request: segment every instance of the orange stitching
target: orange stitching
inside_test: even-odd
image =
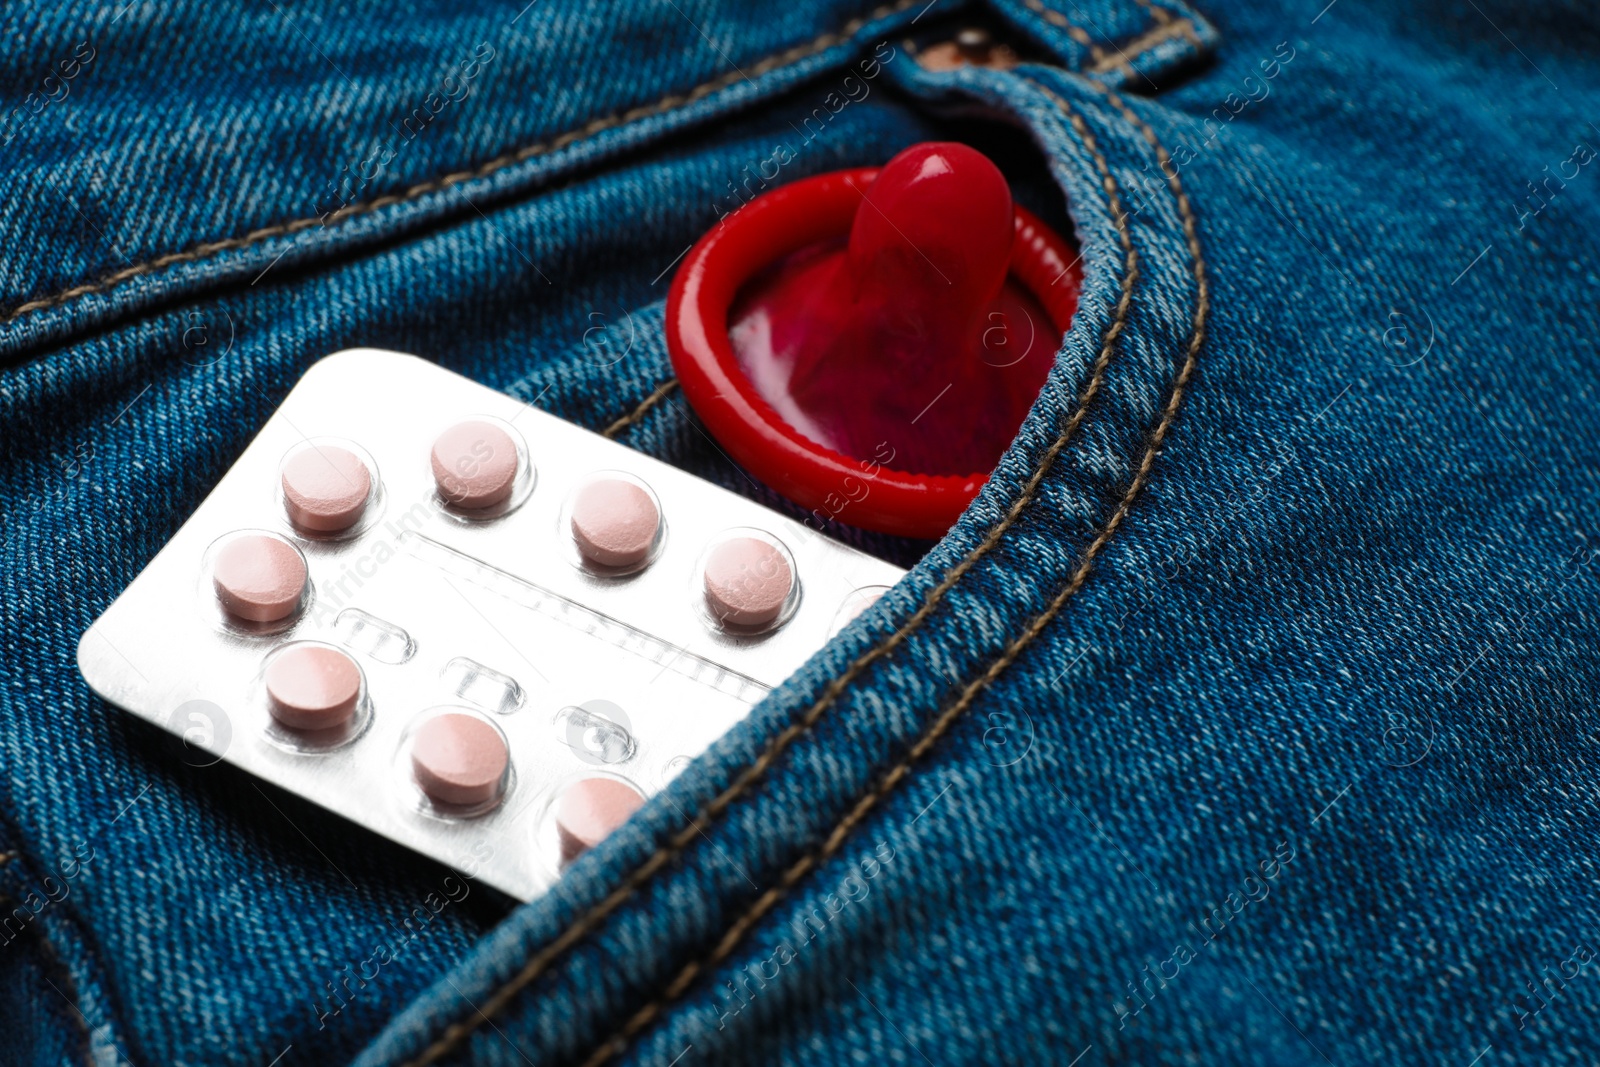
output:
[[[1095,158],[1124,253],[1124,275],[1112,322],[1103,335],[1100,352],[1072,413],[1056,440],[1050,445],[1002,520],[928,593],[922,606],[882,643],[862,654],[832,681],[798,721],[785,728],[768,745],[761,755],[685,827],[677,832],[620,885],[534,955],[468,1018],[485,1021],[503,1009],[517,993],[536,979],[555,960],[638,891],[759,780],[766,770],[797,740],[809,731],[847,687],[875,661],[889,655],[929,618],[958,580],[994,547],[1033,502],[1037,490],[1080,425],[1099,390],[1130,311],[1133,289],[1138,277],[1138,259],[1122,207],[1118,186],[1086,125],[1073,114],[1074,126]],[[452,1050],[481,1024],[477,1020],[452,1023],[437,1040],[402,1067],[425,1067]]]
[[[1167,10],[1152,3],[1151,0],[1136,0],[1134,1],[1149,12],[1156,22],[1164,24],[1172,21],[1172,15]]]
[[[1087,549],[1067,585],[979,678],[967,684],[957,701],[941,714],[901,760],[843,818],[819,847],[799,859],[730,927],[705,958],[688,963],[658,997],[631,1017],[618,1034],[612,1036],[584,1061],[583,1067],[597,1067],[626,1048],[631,1039],[660,1013],[664,1005],[680,996],[706,970],[729,956],[745,934],[770,911],[799,880],[838,851],[850,833],[878,803],[911,774],[913,765],[934,747],[983,690],[995,681],[1035,640],[1085,584],[1097,556],[1121,526],[1144,487],[1168,431],[1174,421],[1203,342],[1210,296],[1193,211],[1168,155],[1151,128],[1140,119],[1110,90],[1101,88],[1119,111],[1139,127],[1155,148],[1182,216],[1197,286],[1191,336],[1186,356],[1160,420],[1149,440],[1135,476],[1109,520]],[[1081,120],[1065,101],[1041,84],[1038,88],[1066,114],[1089,145],[1090,141]],[[1125,233],[1127,221],[1118,210],[1117,227]],[[1106,165],[1096,149],[1091,149],[1102,169]]]
[[[1105,96],[1124,118],[1136,127],[1155,152],[1159,163],[1177,202],[1188,248],[1193,259],[1197,290],[1197,304],[1189,350],[1188,362],[1193,364],[1204,337],[1205,322],[1209,307],[1209,286],[1205,261],[1200,247],[1195,213],[1180,180],[1177,169],[1169,153],[1148,123],[1132,110],[1120,96],[1102,83],[1090,80],[1090,86]]]
[[[1059,11],[1046,7],[1042,0],[1024,0],[1025,6],[1044,16],[1047,21],[1066,30],[1074,41],[1089,49],[1092,63],[1084,69],[1087,73],[1102,74],[1116,69],[1131,78],[1138,73],[1133,67],[1129,52],[1135,57],[1174,37],[1183,37],[1198,47],[1201,43],[1191,19],[1187,17],[1175,19],[1171,13],[1147,0],[1134,0],[1150,14],[1157,24],[1121,46],[1112,44],[1115,55],[1094,44],[1086,31],[1070,22]]]
[[[170,265],[208,258],[217,253],[247,247],[269,238],[299,233],[316,225],[330,226],[469,181],[486,177],[506,167],[564,147],[605,130],[676,110],[731,85],[815,55],[854,36],[863,26],[909,8],[920,0],[895,0],[845,24],[840,29],[761,60],[748,69],[732,71],[679,94],[668,95],[653,103],[595,119],[579,129],[504,154],[479,165],[415,184],[400,193],[384,195],[369,201],[342,207],[324,217],[307,217],[254,230],[242,236],[212,241],[113,272],[95,282],[78,285],[49,297],[28,301],[0,318],[0,324],[8,323],[29,312],[53,307],[87,294],[103,291]]]
[[[1102,73],[1118,67],[1131,76],[1137,72],[1133,70],[1128,54],[1132,53],[1135,58],[1173,37],[1183,37],[1198,45],[1199,40],[1189,19],[1165,22],[1125,44],[1116,56],[1107,58],[1086,68],[1088,73]]]
[[[662,382],[629,413],[615,420],[601,432],[604,437],[614,439],[617,434],[639,420],[652,408],[680,384],[675,376]]]
[[[1103,62],[1107,57],[1103,49],[1093,43],[1092,39],[1086,31],[1071,22],[1059,12],[1046,7],[1041,0],[1023,0],[1026,6],[1045,17],[1047,21],[1065,30],[1073,40],[1089,50],[1092,58],[1096,62]]]

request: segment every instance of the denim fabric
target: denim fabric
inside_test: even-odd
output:
[[[1594,693],[1600,692],[1596,337],[1600,27],[1577,5],[1240,2],[1189,7],[1149,0],[928,5],[670,3],[625,9],[468,1],[445,5],[120,5],[91,13],[7,8],[0,65],[4,309],[0,309],[4,638],[0,648],[0,1061],[37,1064],[1352,1063],[1594,1063],[1600,1056]],[[311,361],[354,344],[412,351],[781,508],[730,466],[673,390],[659,326],[670,267],[783,141],[799,148],[777,181],[870,162],[927,137],[967,139],[1000,161],[1025,203],[1078,241],[1085,291],[1052,379],[983,495],[935,546],[831,531],[916,569],[540,901],[524,907],[179,744],[89,695],[73,664],[77,637],[196,505]],[[1009,44],[1022,65],[929,73],[914,56],[976,20]]]

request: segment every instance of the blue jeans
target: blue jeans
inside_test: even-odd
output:
[[[136,1],[88,12],[6,10],[1,124],[4,641],[0,649],[0,1061],[31,1064],[1172,1063],[1593,1063],[1600,1059],[1595,692],[1600,691],[1596,362],[1600,32],[1591,11],[1488,0],[1461,7],[1244,0],[1197,9],[1166,0],[738,4],[707,0],[612,11],[562,0],[438,5],[160,5]],[[781,509],[726,463],[674,390],[660,327],[671,267],[698,234],[765,185],[872,162],[925,138],[967,140],[1001,163],[1023,203],[1077,239],[1085,278],[1080,310],[1042,397],[976,504],[933,546],[831,531],[915,570],[540,901],[524,906],[224,765],[196,767],[176,741],[90,696],[72,659],[79,635],[199,502],[306,367],[322,354],[359,344],[414,352]],[[918,57],[976,23],[996,41],[955,71],[928,71]]]

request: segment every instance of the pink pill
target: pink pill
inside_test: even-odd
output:
[[[557,802],[555,812],[563,859],[569,862],[602,840],[622,824],[643,805],[645,798],[632,786],[611,778],[595,777],[579,781],[565,790]]]
[[[432,449],[432,469],[440,495],[449,504],[470,509],[487,508],[504,502],[512,493],[518,472],[519,460],[514,442],[506,432],[491,423],[479,420],[468,420],[452,427],[439,436]]]
[[[300,605],[307,583],[306,565],[298,552],[284,540],[268,535],[250,534],[233,538],[217,551],[213,571],[213,585],[220,602],[229,613],[243,620],[255,622],[274,622],[290,616]]]
[[[412,763],[415,779],[425,794],[438,803],[474,808],[495,801],[503,790],[509,756],[504,739],[493,726],[471,715],[459,713],[445,713],[432,718],[417,731],[412,744]]]
[[[293,456],[283,467],[282,485],[286,510],[292,522],[303,530],[326,533],[342,531],[358,522],[366,508],[371,488],[371,475],[365,464],[351,452],[335,446],[321,445],[304,449]]]
[[[793,587],[793,575],[784,554],[774,546],[757,538],[741,537],[728,540],[714,549],[705,565],[704,582],[707,605],[718,620],[737,627],[755,627],[767,625],[780,615]]]
[[[660,514],[650,494],[635,484],[619,479],[606,479],[593,482],[583,487],[575,498],[571,521],[572,534],[584,558],[594,564],[609,567],[629,567],[644,562],[654,545],[660,523]]]
[[[273,659],[264,674],[269,711],[277,721],[288,727],[301,730],[322,730],[342,726],[351,719],[359,703],[362,680],[360,669],[351,657],[335,649],[313,646],[297,646],[285,650]]]

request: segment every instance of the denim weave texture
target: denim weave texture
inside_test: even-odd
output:
[[[749,3],[121,3],[93,8],[12,5],[0,13],[0,501],[5,559],[0,569],[0,1063],[51,1065],[814,1064],[1592,1064],[1600,1061],[1599,739],[1600,551],[1600,303],[1600,24],[1578,3],[1233,2]],[[524,906],[181,744],[91,695],[74,665],[78,637],[197,506],[310,364],[354,345],[410,351],[798,517],[799,512],[732,466],[675,390],[662,332],[670,273],[691,242],[761,187],[885,159],[924,139],[966,140],[997,160],[1023,203],[1077,243],[1084,279],[1079,311],[1041,398],[975,504],[937,544],[827,530],[913,570],[540,900]],[[917,57],[977,24],[1018,61],[932,71]],[[754,178],[781,143],[793,154],[773,179]],[[931,374],[903,386],[933,400],[943,385]]]

